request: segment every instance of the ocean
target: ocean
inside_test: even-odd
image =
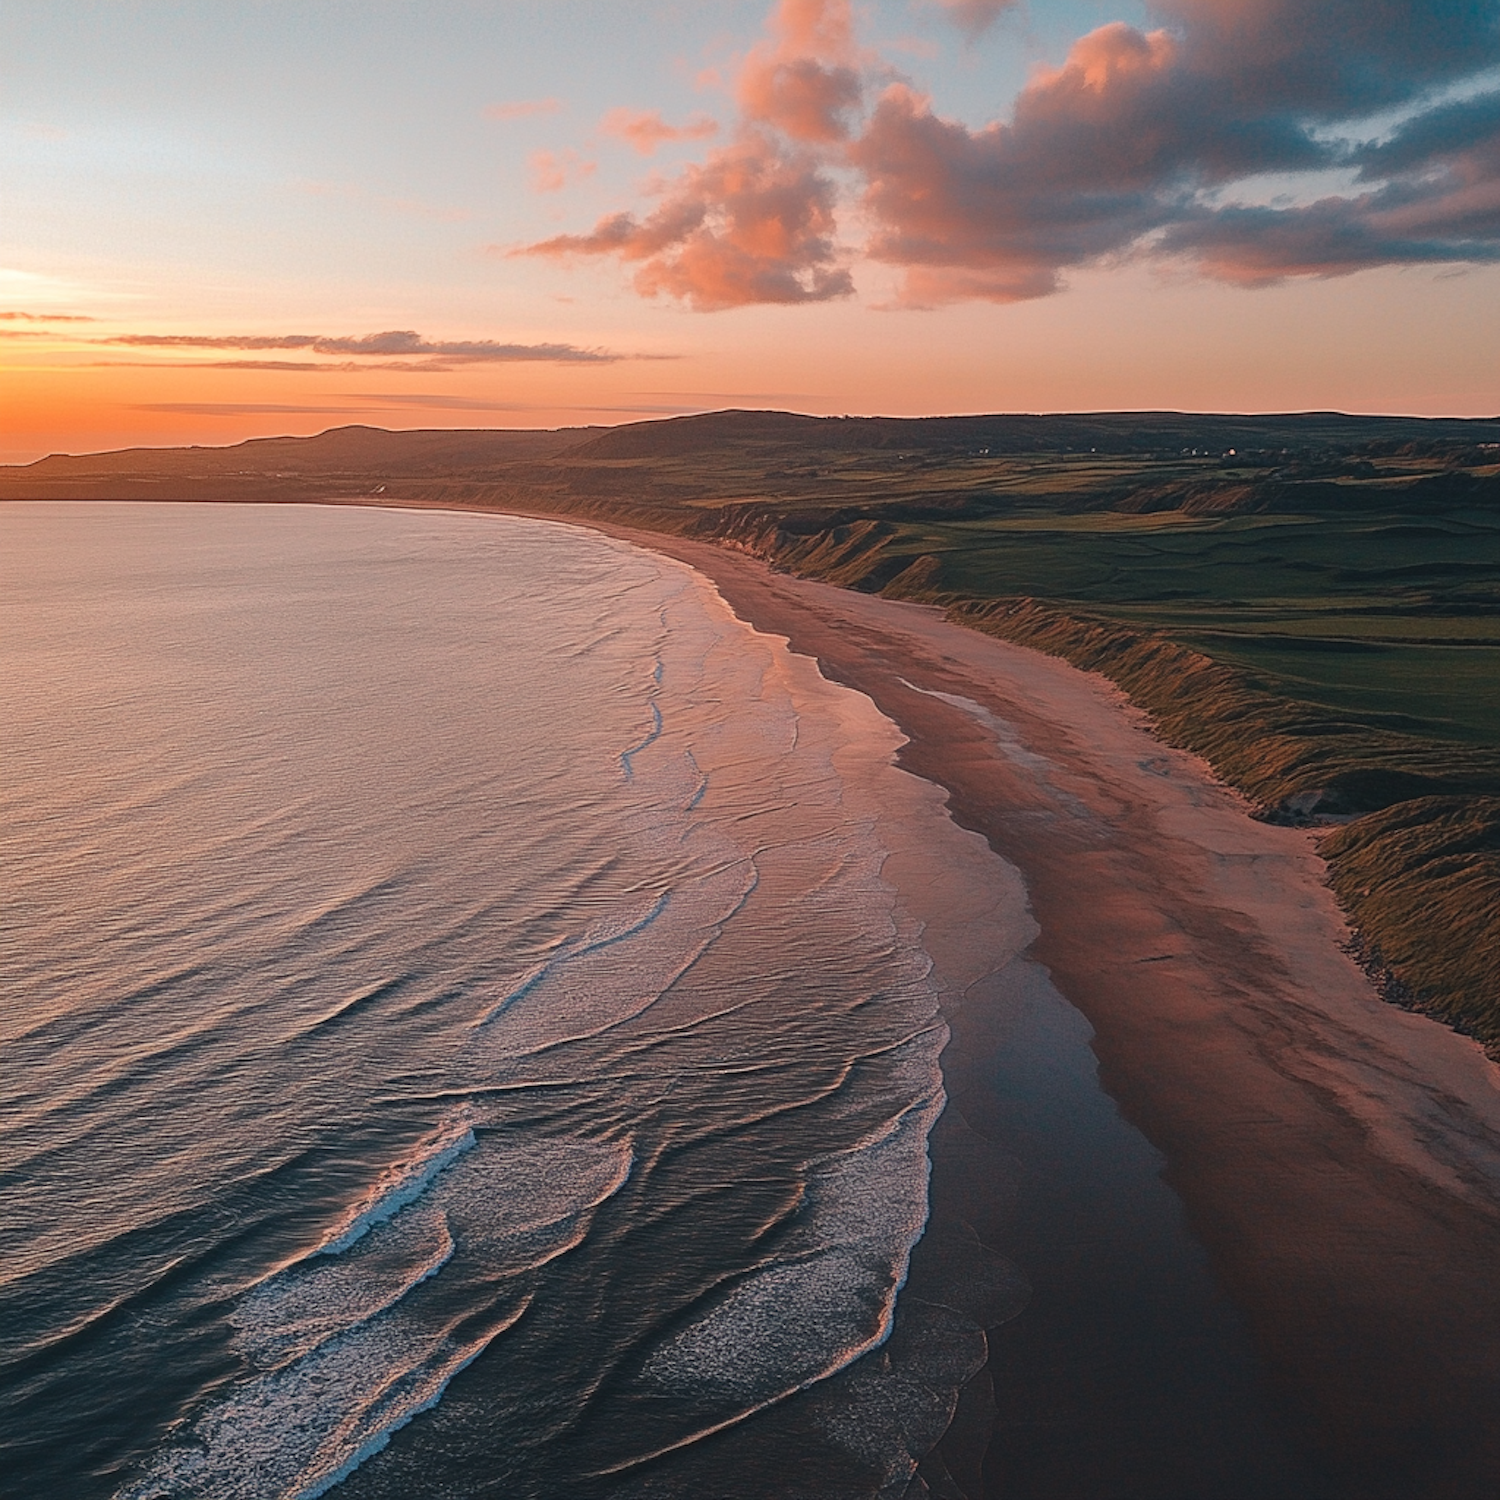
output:
[[[706,581],[682,565],[586,530],[530,519],[309,507],[38,503],[0,513],[0,820],[6,887],[0,1153],[5,1490],[10,1494],[107,1500],[445,1496],[900,1496],[985,1353],[981,1327],[1021,1308],[1024,1279],[993,1255],[949,1271],[989,1301],[969,1315],[899,1296],[928,1214],[929,1135],[943,1107],[944,994],[1013,959],[1032,934],[1019,880],[945,813],[937,790],[895,768],[900,732],[869,703],[735,617]],[[933,911],[981,914],[962,975],[934,966],[923,924]],[[921,878],[893,885],[887,863],[918,826]]]

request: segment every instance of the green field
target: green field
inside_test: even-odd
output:
[[[1165,632],[1175,639],[1254,674],[1272,691],[1321,703],[1386,727],[1473,743],[1500,745],[1500,512],[1489,516],[1446,517],[1416,525],[1398,516],[1351,523],[1344,517],[1253,516],[1189,520],[1175,514],[1036,516],[905,526],[886,545],[892,554],[938,557],[942,589],[977,598],[1031,596]]]

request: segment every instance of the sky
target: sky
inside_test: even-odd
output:
[[[1154,409],[1500,415],[1500,0],[526,0],[6,0],[0,11],[0,463],[139,444],[222,443],[359,422],[386,427],[601,425],[731,406],[865,414]]]

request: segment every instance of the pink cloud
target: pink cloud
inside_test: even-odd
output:
[[[577,363],[599,363],[619,358],[604,351],[557,343],[528,345],[484,339],[432,340],[413,330],[389,330],[367,335],[265,334],[128,334],[90,341],[98,344],[133,348],[256,351],[303,350],[320,355],[391,356],[438,356],[466,362],[514,363],[531,361]]]
[[[83,315],[53,314],[42,314],[26,311],[15,311],[0,311],[0,321],[15,321],[59,323],[95,322],[94,318]]]
[[[717,133],[719,128],[717,122],[705,116],[697,116],[682,126],[673,126],[666,123],[659,111],[633,111],[624,107],[608,111],[599,124],[601,132],[628,142],[640,155],[651,155],[660,145],[676,142],[705,139]]]
[[[1209,276],[1250,287],[1292,276],[1345,274],[1375,265],[1500,259],[1500,159],[1460,151],[1484,133],[1478,107],[1439,134],[1432,152],[1372,189],[1298,208],[1219,206],[1213,195],[1244,177],[1344,166],[1351,154],[1319,126],[1351,119],[1405,91],[1416,100],[1443,70],[1462,76],[1500,52],[1453,13],[1444,37],[1430,0],[1383,6],[1379,24],[1369,10],[1338,3],[1303,9],[1278,0],[1163,0],[1160,8],[1179,24],[1147,33],[1117,22],[1079,38],[1060,68],[1040,70],[1016,101],[1011,120],[976,130],[936,116],[925,99],[901,85],[885,91],[848,157],[864,179],[864,208],[874,227],[865,253],[902,269],[908,306],[980,298],[1004,302],[1051,294],[1068,268],[1123,256],[1188,258]]]
[[[714,150],[704,164],[689,167],[667,190],[658,209],[641,220],[627,213],[604,218],[588,234],[559,236],[511,253],[565,260],[573,256],[609,254],[639,265],[633,283],[643,296],[672,295],[703,311],[760,303],[801,303],[845,295],[853,291],[848,272],[838,264],[834,239],[834,191],[811,158],[786,149],[762,133],[748,129],[734,143]]]
[[[859,105],[862,94],[849,0],[780,0],[771,18],[768,39],[745,59],[735,88],[742,113],[733,140],[660,187],[660,206],[644,217],[624,212],[601,219],[590,233],[559,236],[509,253],[565,260],[576,256],[611,255],[636,266],[634,285],[642,295],[675,297],[702,311],[762,303],[803,303],[850,295],[854,286],[837,247],[835,213],[837,186],[824,170],[826,148],[848,137],[845,113]],[[648,141],[657,116],[631,116]]]
[[[770,38],[749,53],[741,70],[735,92],[745,119],[774,127],[797,141],[826,143],[845,139],[849,133],[848,114],[860,104],[863,91],[849,0],[780,0],[769,22]]]
[[[907,271],[904,300],[914,305],[979,298],[1005,302],[1044,296],[1058,290],[1060,270],[1122,248],[1155,225],[1155,216],[1144,194],[1167,166],[1175,138],[1153,126],[1147,98],[1174,64],[1175,43],[1165,31],[1146,34],[1116,22],[1078,40],[1062,67],[1040,72],[1018,98],[1012,122],[975,130],[934,115],[926,98],[902,84],[888,87],[848,156],[865,181],[864,206],[875,227],[865,253]]]

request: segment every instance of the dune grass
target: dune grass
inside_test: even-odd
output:
[[[1387,997],[1435,1015],[1482,1040],[1494,1055],[1500,1052],[1500,797],[1414,799],[1373,813],[1331,833],[1322,844],[1334,889],[1356,926],[1362,953],[1379,977],[1390,976]]]

